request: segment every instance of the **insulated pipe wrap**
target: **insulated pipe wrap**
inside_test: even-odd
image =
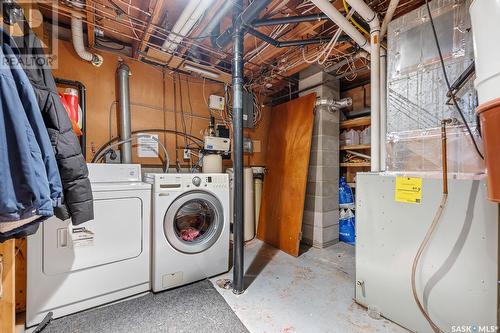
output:
[[[103,58],[101,56],[87,51],[84,44],[84,38],[82,18],[80,16],[73,14],[71,18],[71,26],[72,40],[75,52],[77,53],[79,57],[86,61],[90,62],[97,67],[101,66],[103,62]]]

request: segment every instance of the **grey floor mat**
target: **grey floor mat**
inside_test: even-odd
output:
[[[190,285],[156,294],[150,294],[134,299],[104,307],[83,312],[54,320],[44,329],[42,333],[136,333],[165,332],[172,333],[211,332],[216,333],[220,332],[247,333],[248,331],[222,297],[207,279]]]

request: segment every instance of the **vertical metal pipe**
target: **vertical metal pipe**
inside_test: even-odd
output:
[[[233,50],[232,73],[233,97],[233,156],[234,178],[234,228],[233,232],[234,236],[233,255],[233,293],[240,294],[244,292],[244,191],[244,178],[243,141],[243,95],[244,73],[243,69],[244,65],[243,57],[244,47],[243,43],[244,33],[243,27],[240,16],[242,12],[243,4],[243,0],[235,0],[233,10]]]
[[[122,62],[117,69],[118,84],[119,96],[118,100],[119,110],[119,125],[120,141],[129,140],[131,137],[131,125],[130,102],[129,84],[130,68]],[[120,148],[121,154],[121,163],[128,164],[132,163],[132,143],[129,141],[122,144]]]

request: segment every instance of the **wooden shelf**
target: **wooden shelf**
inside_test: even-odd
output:
[[[371,121],[371,117],[369,116],[365,116],[363,117],[356,118],[348,120],[347,120],[340,122],[340,129],[344,129],[348,128],[365,126],[370,125]]]
[[[371,166],[371,163],[369,162],[362,162],[358,163],[340,163],[340,166],[343,167],[367,167]]]
[[[353,150],[370,149],[371,147],[371,145],[369,144],[363,144],[361,145],[352,145],[340,146],[340,150]]]

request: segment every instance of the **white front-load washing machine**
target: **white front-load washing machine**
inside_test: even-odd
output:
[[[151,185],[142,182],[141,167],[136,164],[88,164],[94,202],[94,219],[74,227],[69,220],[63,221],[55,217],[50,218],[41,225],[37,233],[27,238],[27,289],[26,326],[31,327],[41,322],[45,315],[49,312],[56,318],[125,298],[150,290],[150,236],[151,214]]]
[[[179,286],[217,275],[229,270],[229,180],[227,174],[146,174],[144,181],[153,184],[153,209],[152,288],[155,292]]]

